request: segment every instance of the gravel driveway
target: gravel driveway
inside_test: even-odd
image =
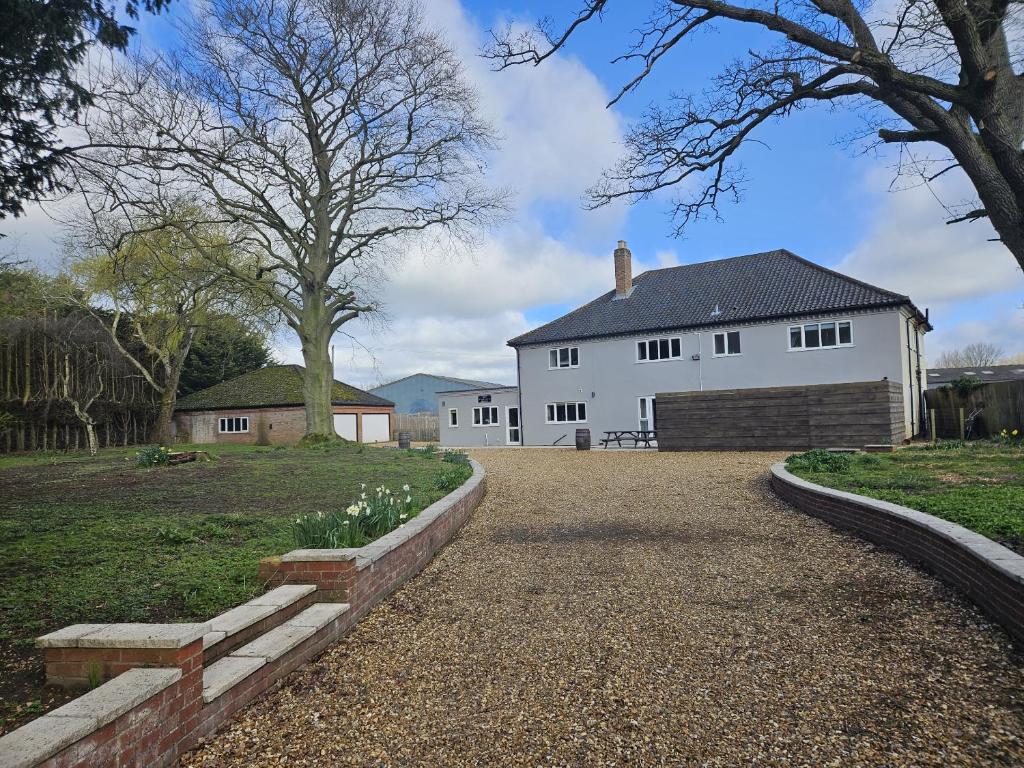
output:
[[[1005,636],[939,583],[893,557],[793,510],[770,496],[764,475],[775,454],[672,454],[514,449],[475,452],[489,473],[487,499],[455,541],[415,580],[372,612],[345,640],[242,713],[224,732],[182,762],[187,766],[340,765],[476,766],[551,765],[1007,766],[1024,764],[1024,666]]]

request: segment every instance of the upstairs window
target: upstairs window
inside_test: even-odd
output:
[[[579,347],[562,347],[549,350],[549,369],[570,368],[575,368],[579,366]]]
[[[576,423],[585,422],[587,418],[585,402],[558,402],[546,404],[546,417],[547,423]]]
[[[679,359],[681,355],[681,337],[675,337],[644,340],[637,342],[637,362],[650,362],[674,359]]]
[[[219,433],[245,433],[249,432],[249,417],[229,417],[219,419]]]
[[[723,332],[715,333],[713,338],[714,350],[714,356],[729,356],[741,354],[740,331]]]
[[[833,348],[852,345],[852,321],[829,321],[827,322],[812,323],[789,327],[789,350],[803,350],[827,348]]]
[[[499,410],[497,406],[482,406],[473,408],[473,426],[485,426],[498,425],[499,422],[498,417]]]

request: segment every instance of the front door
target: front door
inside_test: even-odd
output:
[[[516,406],[506,406],[507,442],[508,445],[521,445],[521,435],[519,415],[519,408]]]
[[[638,408],[639,417],[638,422],[638,429],[642,431],[651,430],[655,430],[656,400],[654,396],[639,397]]]

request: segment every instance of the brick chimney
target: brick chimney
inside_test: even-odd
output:
[[[631,253],[624,240],[618,240],[618,246],[614,252],[614,259],[616,290],[615,298],[624,298],[629,295],[632,289],[632,278]]]

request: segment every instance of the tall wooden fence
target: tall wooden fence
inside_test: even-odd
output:
[[[875,381],[859,383],[668,393],[656,394],[656,422],[659,451],[708,450],[804,450],[817,447],[862,447],[869,444],[896,444],[905,440],[905,432],[902,388],[898,382]]]
[[[399,432],[410,432],[412,441],[425,442],[439,442],[439,422],[437,413],[419,413],[413,414],[397,413],[392,421],[392,439],[397,441]]]
[[[925,391],[927,409],[935,411],[936,433],[939,438],[960,438],[959,412],[962,407],[966,418],[973,410],[980,409],[971,432],[971,437],[982,437],[997,434],[1003,429],[1024,429],[1024,381],[989,382],[963,395],[951,386]]]

